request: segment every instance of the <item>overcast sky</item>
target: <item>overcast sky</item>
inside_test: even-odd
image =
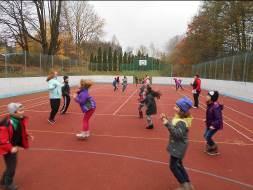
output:
[[[94,5],[95,10],[100,16],[106,20],[105,31],[106,33],[103,39],[110,40],[114,34],[115,34],[124,50],[128,46],[135,48],[138,48],[142,44],[148,47],[152,41],[155,46],[161,49],[165,49],[165,44],[172,36],[179,35],[186,33],[187,25],[190,22],[192,17],[197,13],[200,1],[90,1],[90,4]]]

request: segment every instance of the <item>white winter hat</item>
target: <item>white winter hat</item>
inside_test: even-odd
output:
[[[23,106],[22,104],[18,103],[12,103],[8,104],[7,108],[8,106],[8,111],[11,115],[12,114],[16,113],[19,108]]]

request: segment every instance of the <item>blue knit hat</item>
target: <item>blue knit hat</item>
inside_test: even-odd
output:
[[[189,98],[185,97],[182,98],[176,101],[176,105],[180,108],[180,110],[184,112],[188,112],[190,108],[192,108],[193,103],[192,102]]]

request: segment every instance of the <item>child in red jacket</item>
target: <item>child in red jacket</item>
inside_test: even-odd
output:
[[[24,116],[24,113],[22,104],[16,103],[11,103],[9,104],[8,105],[8,110],[10,114],[10,115],[5,118],[1,121],[0,122],[0,155],[3,155],[6,168],[1,179],[0,184],[7,190],[17,190],[17,186],[14,184],[13,179],[14,178],[17,164],[17,157],[18,147],[21,147],[26,149],[29,148],[28,137],[34,138],[28,134],[26,130],[27,121],[27,117]]]

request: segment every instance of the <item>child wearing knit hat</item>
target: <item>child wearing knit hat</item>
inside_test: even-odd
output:
[[[204,137],[206,141],[206,145],[205,152],[210,155],[215,155],[219,154],[217,144],[213,141],[212,137],[216,134],[217,131],[222,129],[223,127],[223,119],[222,115],[223,105],[219,104],[218,100],[219,96],[219,95],[218,91],[209,91],[206,97],[207,108],[206,113],[206,129],[204,135]]]
[[[64,114],[66,113],[69,106],[71,100],[70,95],[69,77],[68,76],[64,76],[63,78],[64,82],[63,81],[64,85],[62,87],[62,95],[64,102],[63,107],[62,107],[60,112],[62,113],[60,114]]]
[[[33,137],[27,133],[26,127],[27,123],[27,117],[24,116],[24,112],[22,104],[18,103],[10,103],[9,105],[8,103],[8,108],[9,116],[5,117],[4,119],[0,121],[0,155],[3,155],[6,168],[4,172],[0,181],[0,185],[4,187],[4,189],[9,190],[17,190],[17,186],[14,183],[14,179],[17,163],[18,147],[21,147],[25,149],[29,148],[28,136],[29,137],[33,140]]]
[[[176,189],[179,190],[194,190],[193,186],[191,185],[189,177],[184,167],[182,162],[186,152],[188,145],[188,134],[192,121],[192,117],[189,111],[192,107],[192,102],[189,98],[185,97],[182,98],[176,101],[176,105],[174,109],[176,113],[173,119],[169,120],[167,116],[163,113],[161,114],[161,118],[165,127],[167,128],[170,134],[169,145],[168,143],[167,151],[169,152],[170,156],[170,168],[172,172],[180,184],[180,187]]]

